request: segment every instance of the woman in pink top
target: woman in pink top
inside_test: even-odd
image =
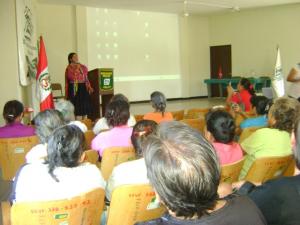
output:
[[[129,112],[129,105],[127,101],[121,100],[117,100],[109,103],[106,110],[105,117],[109,126],[113,128],[108,131],[99,133],[92,141],[91,148],[98,151],[101,157],[106,148],[117,146],[123,146],[121,147],[131,146],[130,138],[132,133],[132,127],[127,127],[127,122],[129,118],[130,113]]]
[[[164,121],[172,121],[173,119],[173,117],[171,113],[169,112],[165,112],[166,106],[166,99],[163,93],[159,92],[160,91],[156,91],[151,94],[151,100],[152,106],[155,110],[156,111],[145,114],[143,118],[145,120],[150,120],[154,121],[159,124],[160,123]]]
[[[234,104],[239,104],[244,111],[247,112],[251,110],[251,105],[250,100],[252,96],[255,96],[255,91],[252,84],[251,83],[247,78],[242,78],[239,82],[237,87],[238,91],[239,92],[234,92],[234,91],[231,85],[228,85],[227,88],[228,95],[226,101],[229,104],[236,103]]]
[[[217,153],[221,165],[233,163],[243,158],[243,153],[241,148],[239,144],[233,141],[235,133],[235,125],[233,117],[227,112],[222,110],[217,110],[215,111],[210,111],[206,116],[206,126],[207,124],[205,135],[208,140],[212,143]]]

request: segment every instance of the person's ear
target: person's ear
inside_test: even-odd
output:
[[[206,125],[204,131],[204,136],[209,142],[213,143],[215,140],[212,134],[210,134],[212,133],[208,131],[206,127]]]
[[[86,159],[86,154],[84,151],[80,157],[79,162],[79,163],[83,163]]]

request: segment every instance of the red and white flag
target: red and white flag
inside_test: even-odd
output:
[[[40,40],[39,51],[37,69],[36,80],[37,84],[38,94],[40,102],[40,111],[43,111],[47,109],[53,109],[54,107],[53,97],[52,93],[51,86],[50,78],[48,70],[48,65],[46,52],[42,36],[41,35]]]

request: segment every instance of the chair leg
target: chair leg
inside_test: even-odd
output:
[[[11,206],[9,202],[1,202],[1,211],[0,213],[2,213],[2,225],[11,225],[10,214],[10,212]]]

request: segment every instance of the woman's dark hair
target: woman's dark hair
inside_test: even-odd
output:
[[[251,105],[256,108],[256,111],[258,115],[264,115],[268,114],[268,112],[272,104],[272,100],[271,100],[264,96],[252,96],[250,100]]]
[[[166,99],[163,93],[159,92],[160,91],[156,91],[151,94],[151,99],[152,105],[156,111],[161,112],[162,114],[163,117],[164,115],[164,114],[166,107]]]
[[[128,98],[124,95],[120,93],[117,94],[116,94],[111,98],[111,102],[114,101],[120,100],[125,101],[129,103],[129,102]]]
[[[34,122],[36,130],[36,134],[39,138],[42,144],[47,143],[49,137],[55,129],[61,126],[65,125],[65,123],[62,114],[57,110],[44,110],[46,111],[39,112],[35,118],[34,117]]]
[[[143,150],[142,145],[150,134],[154,134],[156,133],[158,124],[154,121],[150,120],[140,120],[142,121],[138,121],[133,128],[131,139],[132,144],[134,147],[135,148],[137,157],[142,157],[143,153]]]
[[[275,120],[276,121],[274,125],[272,125],[272,128],[275,128],[281,130],[286,131],[290,133],[293,131],[294,127],[295,120],[298,118],[300,111],[300,104],[296,99],[281,97],[283,98],[278,98],[274,103],[270,109],[269,114],[271,114]]]
[[[244,87],[245,91],[246,90],[253,96],[255,95],[255,91],[254,88],[249,79],[245,78],[241,78],[240,83],[240,85]]]
[[[59,182],[58,178],[53,173],[54,169],[58,167],[77,167],[79,164],[79,160],[84,150],[85,142],[85,138],[83,133],[77,126],[73,125],[66,125],[56,129],[53,133],[49,138],[47,150],[48,151],[48,155],[46,163],[48,163],[49,170],[49,174],[58,182]]]
[[[12,100],[7,102],[6,103],[3,109],[3,116],[7,123],[10,124],[14,122],[16,118],[20,116],[23,113],[24,109],[23,104],[20,102],[16,100]]]
[[[129,105],[126,101],[120,100],[116,100],[118,101],[113,101],[108,104],[105,114],[105,117],[109,126],[113,127],[117,126],[126,125],[130,115],[129,110]]]
[[[217,191],[220,179],[220,167],[216,153],[212,145],[198,132],[184,123],[173,121],[160,124],[156,135],[150,135],[144,145],[144,154],[148,177],[151,184],[160,198],[163,204],[178,217],[191,218],[196,217],[200,218],[204,215],[209,214],[209,211],[214,209],[217,203],[218,197]]]
[[[68,63],[71,64],[73,56],[77,53],[73,52],[71,53],[69,53],[68,56]]]
[[[232,142],[234,138],[236,125],[235,127],[234,119],[229,113],[223,110],[214,110],[216,111],[211,111],[207,113],[205,117],[206,121],[207,129],[213,136],[216,142],[218,142],[226,144]]]

